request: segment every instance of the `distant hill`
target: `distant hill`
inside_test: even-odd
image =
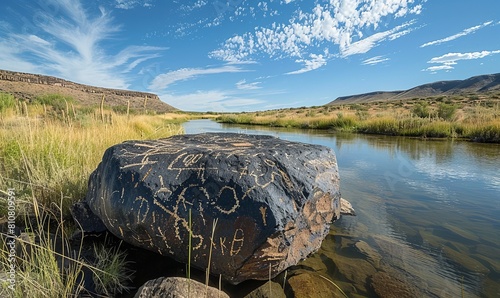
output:
[[[468,79],[462,80],[442,81],[421,85],[407,90],[399,91],[391,91],[387,92],[381,91],[349,96],[340,97],[333,101],[327,104],[328,105],[363,103],[375,101],[398,100],[417,98],[422,98],[435,96],[469,94],[477,94],[495,91],[500,91],[500,73],[495,74],[475,76]]]
[[[0,70],[0,91],[10,93],[18,98],[30,101],[41,95],[54,94],[59,94],[73,97],[75,101],[85,106],[96,106],[100,104],[103,94],[105,97],[105,105],[110,106],[127,106],[128,101],[130,101],[130,108],[137,110],[150,110],[148,111],[167,112],[176,111],[177,109],[161,101],[157,95],[150,93],[126,90],[104,88],[85,85],[76,83],[55,77],[33,74],[9,71],[5,70]]]

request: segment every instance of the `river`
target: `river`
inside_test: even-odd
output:
[[[233,132],[271,135],[288,140],[327,146],[335,150],[341,179],[341,195],[351,202],[357,213],[355,217],[344,216],[332,225],[331,232],[325,239],[320,250],[300,265],[311,269],[327,276],[346,291],[348,297],[375,297],[375,290],[385,284],[386,289],[413,296],[428,297],[500,297],[500,145],[443,140],[435,141],[396,137],[350,134],[338,134],[321,131],[293,130],[253,126],[240,126],[221,124],[208,120],[194,120],[184,124],[185,133],[218,132]]]

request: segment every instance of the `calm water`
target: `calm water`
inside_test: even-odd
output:
[[[303,262],[303,266],[328,276],[353,297],[375,296],[373,288],[385,276],[399,288],[406,289],[411,296],[428,297],[500,297],[500,145],[445,141],[427,141],[405,138],[279,129],[250,126],[230,126],[207,120],[196,120],[184,124],[185,133],[218,132],[236,132],[254,134],[266,134],[289,140],[323,145],[333,148],[336,154],[340,173],[342,195],[352,203],[359,216],[353,217],[344,217],[334,224],[320,251]]]

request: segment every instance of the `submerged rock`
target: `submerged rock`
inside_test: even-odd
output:
[[[109,231],[131,244],[170,256],[181,262],[188,263],[189,238],[191,238],[191,265],[203,269],[210,267],[212,274],[221,274],[227,280],[235,284],[248,279],[268,280],[271,267],[271,278],[318,250],[324,237],[328,234],[330,223],[340,217],[339,178],[335,155],[328,147],[285,141],[274,137],[238,134],[208,133],[195,135],[182,135],[160,140],[142,141],[129,141],[113,146],[106,151],[98,168],[91,174],[88,193],[85,200],[92,213],[98,217]],[[207,263],[211,253],[211,264]]]
[[[272,281],[268,281],[268,282],[259,287],[251,292],[243,298],[271,298],[269,297],[276,298],[286,298],[286,297],[285,293],[282,287],[277,283]]]
[[[223,298],[230,298],[227,294],[215,288],[207,286],[197,281],[178,277],[170,277],[166,278],[160,278],[149,281],[139,288],[134,298],[166,298],[189,297]]]
[[[404,282],[392,275],[390,275],[382,271],[380,271],[373,275],[370,281],[370,285],[379,298],[390,298],[413,297],[424,297],[425,295],[421,292],[414,286],[410,284]]]
[[[350,202],[343,198],[341,198],[340,201],[341,208],[340,213],[343,215],[347,215],[354,216],[356,215],[355,211]]]
[[[372,262],[375,267],[379,267],[380,262],[382,258],[378,251],[377,251],[369,245],[369,244],[362,240],[358,240],[360,241],[356,242],[355,246],[359,251],[360,252],[366,256],[368,260]]]
[[[334,282],[330,280],[324,276],[318,273],[302,270],[297,272],[287,280],[288,287],[287,288],[288,295],[291,297],[310,298],[329,298],[344,297],[341,291],[337,287]]]

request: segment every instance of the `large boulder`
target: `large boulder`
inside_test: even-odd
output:
[[[98,217],[109,231],[125,241],[137,246],[168,255],[181,262],[188,263],[189,241],[190,236],[192,253],[190,264],[201,269],[210,269],[211,273],[222,274],[225,279],[235,284],[248,279],[267,280],[319,249],[332,221],[340,217],[339,177],[335,156],[331,149],[321,146],[287,141],[268,136],[218,133],[208,133],[193,135],[180,135],[165,139],[146,141],[129,141],[113,146],[106,151],[100,164],[90,177],[86,203],[93,214]],[[79,221],[90,221],[88,211],[73,214],[86,214],[83,219],[74,216]]]

